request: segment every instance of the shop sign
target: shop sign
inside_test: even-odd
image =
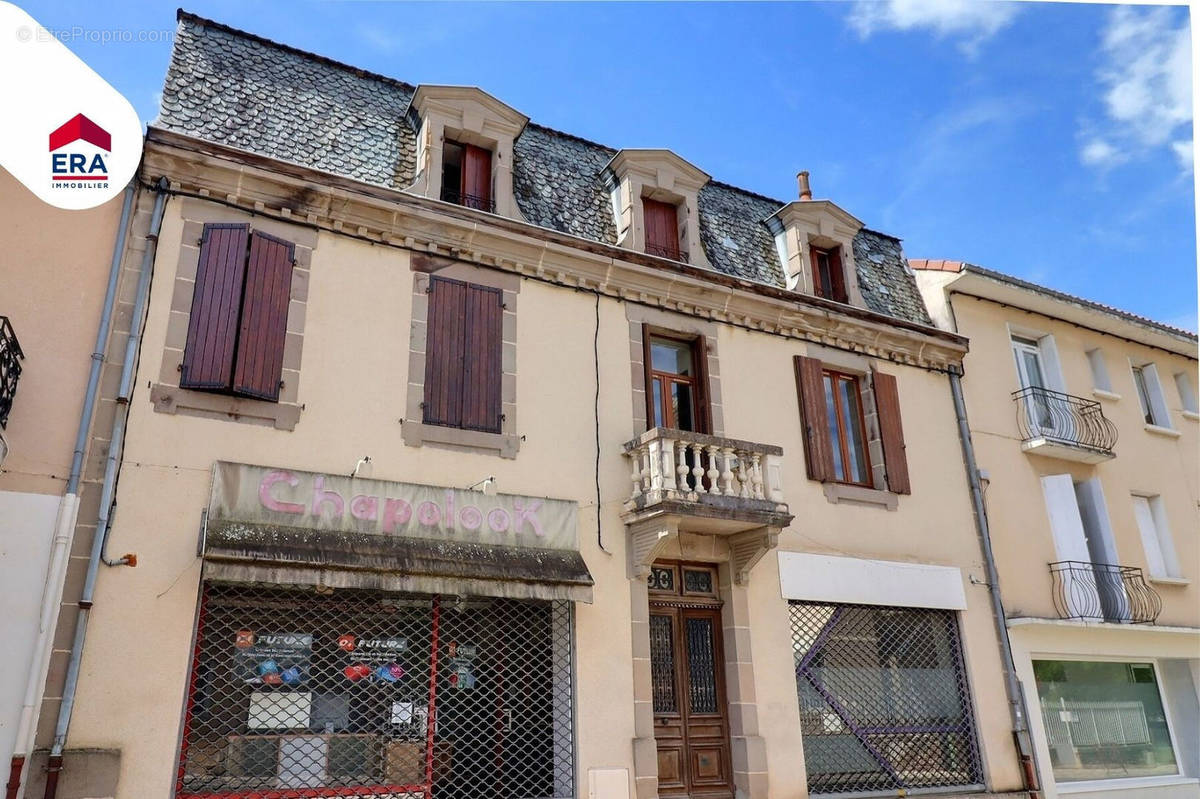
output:
[[[470,490],[320,474],[301,471],[219,462],[215,466],[209,518],[257,524],[274,524],[313,529],[550,549],[578,549],[577,502],[506,494],[490,495]]]
[[[270,685],[299,685],[307,679],[314,637],[310,634],[290,633],[260,633],[248,628],[236,631],[234,643],[234,670],[238,680],[246,683]]]

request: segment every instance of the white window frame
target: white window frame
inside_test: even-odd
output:
[[[1149,427],[1169,430],[1173,429],[1162,386],[1162,382],[1155,364],[1148,362],[1138,363],[1130,360],[1130,373],[1134,383],[1134,389],[1139,399],[1139,406],[1144,411],[1143,418],[1147,415],[1152,419],[1145,424]],[[1143,401],[1142,393],[1138,390],[1138,375],[1140,371],[1146,396]]]
[[[1043,778],[1054,782],[1058,795],[1111,790],[1172,785],[1183,782],[1194,783],[1196,779],[1183,774],[1181,770],[1181,758],[1176,730],[1171,709],[1166,698],[1159,662],[1160,658],[1131,655],[1115,655],[1067,654],[1041,651],[1029,653],[1030,671],[1034,660],[1051,660],[1087,662],[1150,663],[1154,671],[1156,685],[1171,743],[1176,769],[1176,774],[1150,777],[1125,777],[1080,781],[1059,782],[1055,779],[1049,757],[1049,740],[1040,712],[1041,697],[1031,676],[1032,688],[1038,704],[1038,712],[1029,714],[1036,716],[1036,723],[1040,732],[1039,751],[1044,771]]]
[[[1025,388],[1020,381],[1019,367],[1016,363],[1015,353],[1016,339],[1025,339],[1037,342],[1046,388],[1063,393],[1068,393],[1056,344],[1053,334],[1030,328],[1025,328],[1011,323],[1007,325],[1010,350],[1014,352],[1014,368],[1016,372],[1018,388]]]
[[[1200,420],[1200,408],[1197,397],[1196,388],[1190,372],[1176,372],[1174,378],[1184,414],[1195,420]]]
[[[1114,392],[1104,352],[1100,347],[1089,349],[1086,353],[1093,381],[1093,394],[1106,399],[1119,399],[1119,395]]]
[[[1134,510],[1135,520],[1139,530],[1146,555],[1149,574],[1153,578],[1178,579],[1182,577],[1177,551],[1175,546],[1161,495],[1136,492],[1131,495]],[[1145,503],[1145,513],[1139,512],[1140,501]]]

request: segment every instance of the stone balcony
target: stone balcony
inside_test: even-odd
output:
[[[656,427],[623,446],[630,465],[631,493],[625,504],[623,517],[631,536],[632,558],[635,572],[647,571],[665,540],[682,532],[726,538],[739,582],[764,553],[775,546],[779,531],[793,519],[783,498],[782,450],[779,446]]]

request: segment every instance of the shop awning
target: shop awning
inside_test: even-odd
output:
[[[333,588],[356,588],[444,595],[487,596],[521,599],[563,599],[591,603],[593,580],[578,550],[513,547],[454,541],[353,533],[224,520],[209,520],[203,544],[204,574],[206,579],[243,583],[322,586]]]

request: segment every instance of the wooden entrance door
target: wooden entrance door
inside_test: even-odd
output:
[[[731,799],[733,792],[721,639],[720,611],[718,607],[701,607],[651,601],[650,609],[651,670],[658,760],[659,797],[688,797],[692,799]]]

